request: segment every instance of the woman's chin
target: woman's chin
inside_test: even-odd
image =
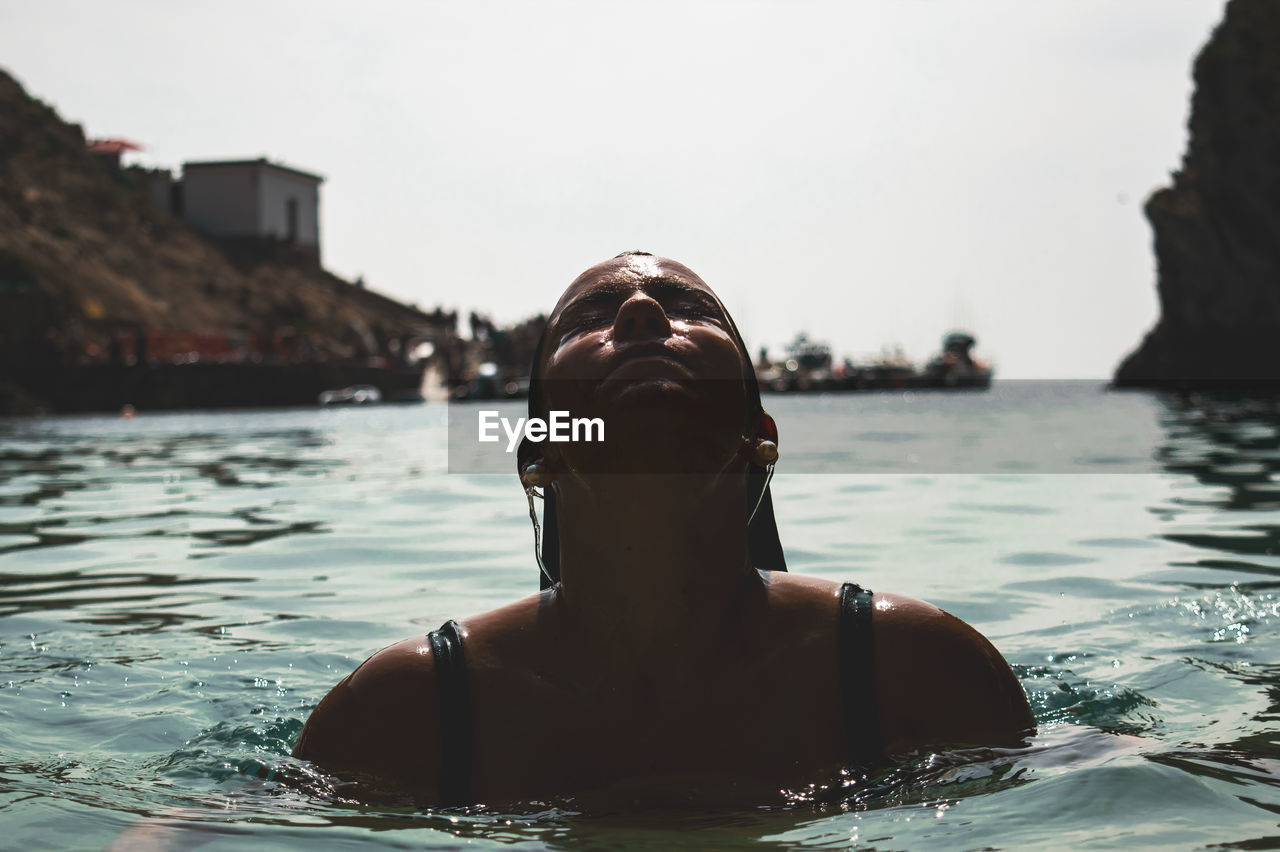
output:
[[[600,395],[605,405],[612,409],[627,409],[628,416],[634,408],[651,409],[683,409],[697,403],[699,399],[696,389],[687,382],[667,377],[651,377],[646,379],[606,383],[601,389]]]

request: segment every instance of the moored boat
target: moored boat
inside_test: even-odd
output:
[[[923,373],[929,387],[953,389],[985,389],[990,387],[994,369],[987,363],[973,358],[971,352],[977,341],[971,334],[961,331],[953,331],[944,336],[942,343],[943,351],[928,362]]]
[[[994,371],[990,365],[973,357],[971,352],[977,340],[967,332],[953,331],[943,337],[941,352],[930,360],[923,369],[918,369],[897,350],[886,354],[877,361],[859,365],[847,359],[835,364],[829,345],[812,340],[802,333],[785,349],[786,357],[780,361],[771,361],[763,351],[755,369],[762,388],[776,392],[794,392],[926,389],[949,390],[982,390],[990,387]]]

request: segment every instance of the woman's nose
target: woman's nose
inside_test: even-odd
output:
[[[645,293],[637,292],[620,306],[616,315],[614,325],[614,340],[619,341],[669,337],[672,331],[668,317],[659,303]]]

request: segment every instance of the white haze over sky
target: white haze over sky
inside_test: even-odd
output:
[[[866,356],[896,342],[918,361],[933,353],[944,330],[965,326],[1005,378],[1105,378],[1158,317],[1153,254],[1141,203],[1178,166],[1185,144],[1192,61],[1223,12],[1223,0],[899,0],[736,2],[350,2],[0,1],[0,65],[91,136],[125,136],[148,147],[137,162],[174,167],[187,160],[267,157],[322,174],[322,253],[330,269],[404,301],[482,311],[505,324],[548,309],[578,271],[625,249],[644,249],[685,261],[721,294],[752,348],[778,348],[800,330],[831,343],[838,355]]]

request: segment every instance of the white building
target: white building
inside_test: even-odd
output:
[[[321,176],[271,162],[263,158],[256,160],[195,162],[184,162],[182,184],[182,215],[192,225],[214,236],[272,238],[311,247],[319,257],[319,185],[324,180]]]

